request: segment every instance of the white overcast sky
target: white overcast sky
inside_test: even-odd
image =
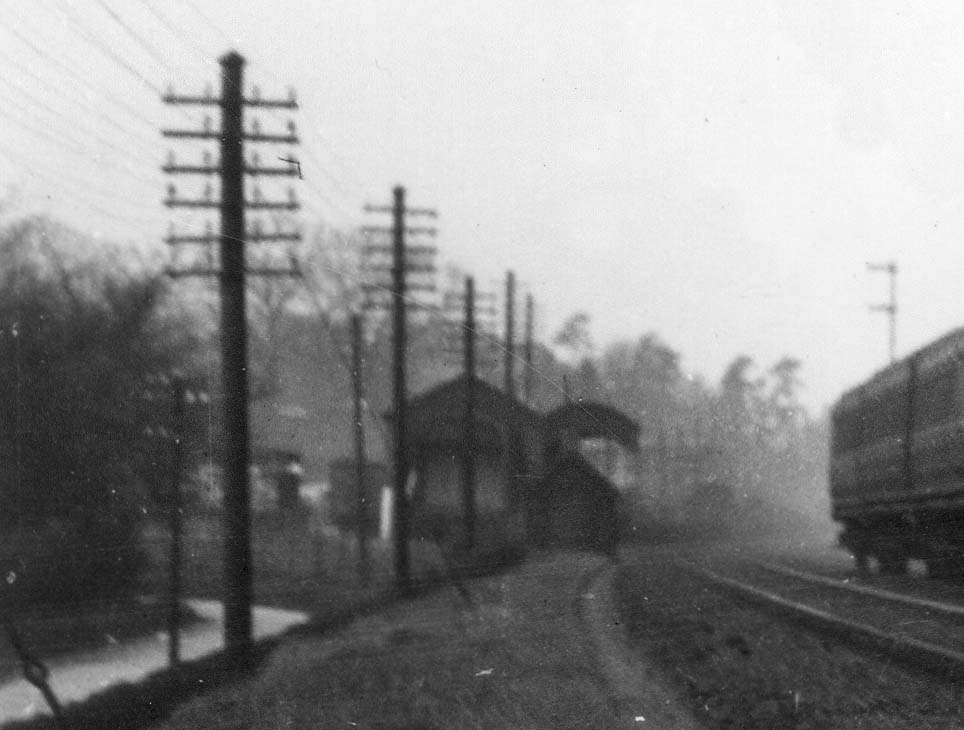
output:
[[[744,352],[764,368],[786,353],[804,360],[805,402],[818,409],[887,361],[886,322],[867,305],[886,301],[887,279],[867,271],[867,263],[895,259],[899,265],[898,354],[908,353],[964,321],[964,6],[959,2],[519,2],[452,2],[125,0],[4,0],[0,28],[0,185],[18,193],[20,209],[47,211],[81,229],[134,245],[160,240],[172,219],[186,226],[196,221],[162,207],[166,179],[158,168],[172,148],[183,162],[200,156],[200,146],[161,140],[159,128],[198,126],[201,113],[164,107],[156,90],[194,93],[218,81],[217,57],[233,47],[249,59],[245,77],[268,97],[296,88],[302,109],[294,115],[303,139],[302,219],[348,227],[363,223],[362,204],[388,201],[392,184],[406,184],[412,204],[438,208],[442,256],[476,274],[483,287],[511,267],[536,297],[545,338],[573,311],[587,311],[597,346],[654,331],[682,353],[684,368],[716,382],[727,362]],[[280,130],[287,116],[268,113],[261,125]],[[184,196],[200,189],[186,178],[177,182]]]

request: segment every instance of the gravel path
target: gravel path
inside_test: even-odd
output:
[[[300,634],[286,639],[258,675],[232,687],[224,687],[184,705],[162,727],[167,729],[205,727],[260,728],[359,728],[409,730],[461,728],[552,728],[688,728],[676,697],[660,694],[661,685],[631,675],[642,665],[612,650],[620,640],[611,599],[607,596],[608,560],[581,554],[564,554],[533,560],[506,575],[469,581],[472,606],[466,605],[455,590],[447,589],[356,621],[343,630],[325,635]],[[599,651],[607,654],[606,662],[600,662]]]

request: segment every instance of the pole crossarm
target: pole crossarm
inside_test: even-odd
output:
[[[290,200],[288,201],[245,201],[245,207],[251,210],[287,210],[292,211],[300,209],[300,204],[296,201]]]
[[[289,167],[273,167],[251,166],[245,166],[244,173],[253,176],[286,176],[293,177],[302,175],[296,161]]]
[[[164,103],[175,105],[219,106],[224,105],[221,99],[207,94],[199,96],[181,95],[176,95],[173,91],[169,91],[160,97]]]
[[[246,276],[301,276],[297,260],[289,251],[288,264],[279,259],[275,265],[270,258],[251,267],[246,261],[247,242],[298,242],[301,234],[279,230],[266,234],[257,222],[248,228],[245,221],[248,210],[293,211],[300,207],[291,190],[287,201],[264,200],[257,188],[248,196],[244,192],[249,177],[301,176],[300,163],[290,154],[280,159],[287,167],[262,166],[256,155],[246,160],[245,143],[299,144],[293,121],[288,123],[285,134],[263,133],[257,119],[250,125],[245,125],[244,108],[291,109],[299,108],[292,92],[287,100],[262,99],[257,88],[249,99],[243,93],[244,58],[233,50],[221,57],[221,92],[216,98],[209,90],[201,95],[177,95],[170,91],[161,97],[166,104],[216,106],[220,108],[220,129],[214,129],[210,117],[204,119],[203,128],[193,130],[161,129],[163,138],[215,141],[219,144],[218,160],[206,152],[200,164],[176,165],[172,153],[162,171],[173,174],[218,175],[221,181],[216,197],[209,184],[202,199],[180,199],[174,186],[170,184],[164,205],[170,208],[202,208],[220,211],[220,234],[208,230],[202,235],[177,236],[172,233],[165,239],[169,245],[202,244],[209,246],[206,262],[200,255],[183,268],[167,267],[167,275],[176,278],[191,276],[215,276],[219,279],[220,299],[221,370],[224,443],[222,461],[224,473],[223,505],[224,521],[224,645],[231,662],[247,666],[253,657],[253,558],[251,548],[251,494],[249,472],[251,458],[249,424],[248,333],[246,310]],[[213,244],[218,244],[219,260],[213,262]]]
[[[413,273],[434,273],[438,270],[433,264],[405,263],[405,271]],[[369,271],[379,273],[391,272],[394,267],[392,266],[374,266],[366,268]]]
[[[221,272],[213,268],[197,268],[177,269],[173,267],[165,267],[165,274],[173,279],[200,276],[219,276]]]
[[[416,235],[421,234],[433,236],[437,235],[437,229],[433,227],[406,226],[405,230],[406,234]],[[360,230],[365,234],[392,234],[392,228],[385,226],[362,226]],[[407,249],[410,253],[413,251],[414,246],[408,246]],[[390,251],[391,247],[386,245],[385,250]],[[432,247],[432,253],[436,250]]]
[[[206,94],[199,96],[173,94],[173,91],[169,91],[160,97],[164,103],[175,105],[218,106],[223,106],[223,99]],[[272,99],[246,98],[241,101],[243,106],[251,108],[284,109],[295,110],[299,108],[297,100],[293,98],[285,99]]]
[[[438,250],[436,246],[428,245],[406,245],[406,253],[414,255],[432,255],[437,254]],[[392,245],[368,244],[363,245],[363,253],[367,255],[376,254],[392,254]]]
[[[267,134],[259,132],[251,132],[242,134],[242,139],[246,141],[255,142],[286,144],[300,144],[299,138],[293,134]]]
[[[298,103],[295,99],[281,100],[267,100],[248,98],[241,101],[245,107],[295,110],[299,109]]]
[[[189,138],[198,139],[221,140],[221,133],[210,130],[161,130],[162,137],[171,138]]]

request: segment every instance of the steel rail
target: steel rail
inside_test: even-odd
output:
[[[858,584],[849,583],[824,576],[808,573],[791,568],[763,561],[752,561],[756,565],[766,570],[817,584],[883,599],[919,608],[924,608],[950,616],[959,617],[964,617],[964,606],[945,603],[916,597],[891,591]]]
[[[774,593],[722,575],[702,566],[689,562],[679,561],[684,567],[700,574],[711,582],[763,604],[775,608],[788,615],[844,639],[864,644],[885,655],[912,659],[919,665],[925,665],[956,678],[964,678],[964,653],[927,642],[886,631],[871,625],[837,616],[831,613],[783,597]]]

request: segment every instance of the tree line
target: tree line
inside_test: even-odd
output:
[[[63,600],[113,594],[134,584],[140,557],[138,534],[143,519],[161,519],[170,482],[173,437],[180,427],[193,465],[217,459],[220,442],[218,395],[217,299],[214,284],[197,280],[173,283],[163,274],[167,252],[145,253],[100,242],[48,219],[29,215],[0,225],[0,487],[0,569],[24,600]],[[825,466],[825,422],[810,417],[798,402],[801,362],[787,356],[759,375],[748,357],[735,358],[716,387],[682,372],[680,355],[653,333],[607,346],[597,354],[589,338],[589,317],[577,313],[549,343],[535,343],[529,405],[540,412],[581,397],[611,403],[641,423],[641,450],[626,487],[629,497],[651,518],[679,513],[697,484],[725,483],[737,502],[779,504],[801,510],[820,500]],[[298,357],[306,391],[321,393],[313,402],[331,428],[319,433],[320,448],[332,458],[350,455],[349,313],[360,308],[364,276],[354,236],[320,226],[299,254],[305,270],[304,280],[250,279],[249,296],[251,398],[267,400],[289,388]],[[413,316],[410,326],[410,390],[415,393],[461,372],[459,314],[431,309]],[[391,453],[382,416],[390,407],[389,317],[372,311],[368,316],[365,359],[370,454],[377,459]],[[209,389],[205,407],[181,424],[174,424],[169,394],[172,373]],[[495,323],[479,335],[479,375],[501,387],[504,350]]]

